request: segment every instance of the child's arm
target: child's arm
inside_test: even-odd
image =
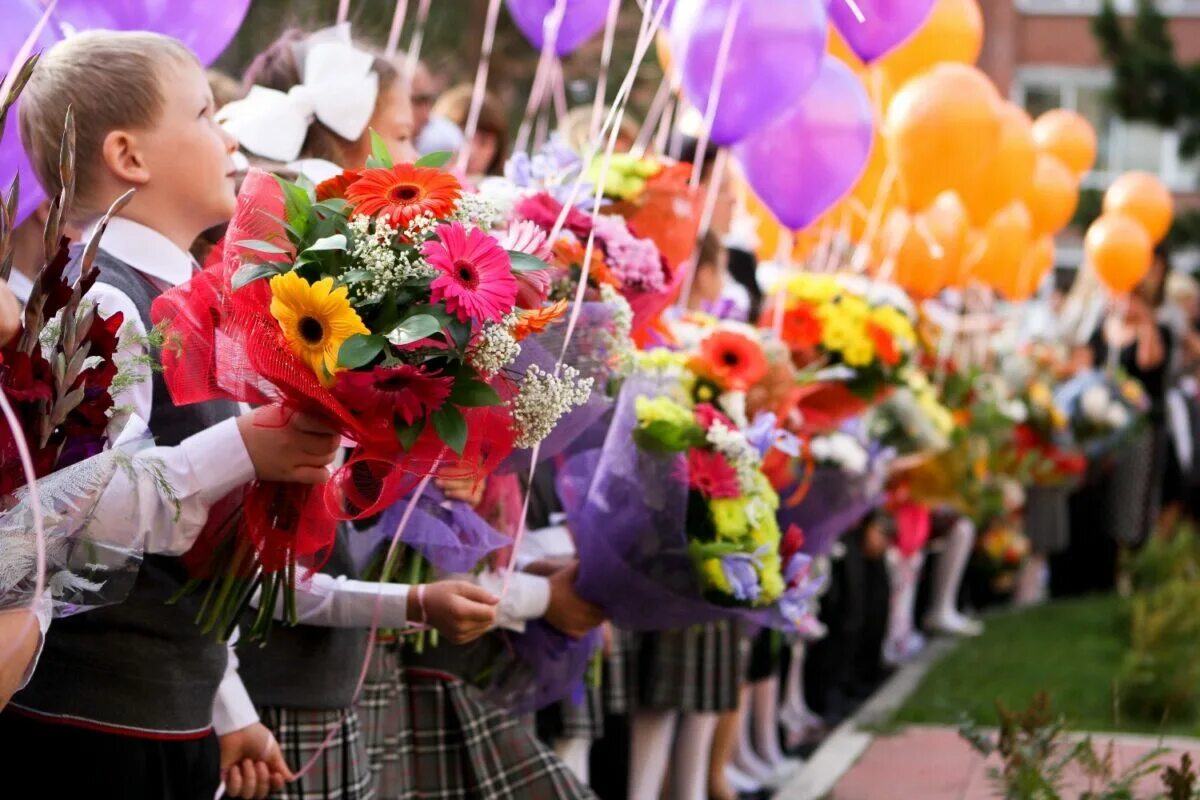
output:
[[[6,281],[0,279],[0,346],[4,346],[15,334],[18,329],[21,318],[20,305]]]
[[[47,591],[33,609],[13,609],[0,612],[0,641],[4,648],[0,660],[0,709],[4,708],[13,695],[27,683],[35,668],[45,634],[50,622],[50,599]]]
[[[266,797],[270,790],[279,791],[294,777],[272,733],[260,721],[253,703],[237,673],[238,661],[235,649],[236,632],[229,645],[227,668],[213,703],[213,730],[219,736],[221,776],[228,797]]]

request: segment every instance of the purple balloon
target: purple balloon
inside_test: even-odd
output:
[[[14,178],[19,176],[20,185],[15,225],[23,222],[45,198],[35,174],[23,149],[18,131],[19,101],[17,106],[10,110],[0,142],[0,191],[6,196]],[[0,30],[0,74],[19,67],[13,62],[24,42],[41,18],[43,11],[35,0],[15,0],[5,10],[5,23]],[[49,25],[43,31],[34,47],[34,52],[45,50],[54,44],[55,38],[48,29]]]
[[[179,39],[195,53],[202,64],[210,65],[230,43],[240,27],[250,5],[250,0],[206,0],[202,2],[172,2],[168,0],[59,0],[54,15],[59,34],[64,37],[75,31],[99,29],[152,31]]]
[[[605,26],[609,2],[605,0],[566,0],[564,17],[555,42],[555,53],[561,57],[571,53]],[[555,8],[556,0],[506,0],[506,6],[515,24],[534,47],[541,51],[545,42],[544,22],[549,13]]]
[[[825,0],[743,0],[732,38],[710,139],[718,145],[731,145],[773,121],[796,103],[816,77],[826,45],[827,23]],[[682,59],[683,86],[690,102],[702,111],[706,110],[718,63],[722,35],[729,23],[734,0],[676,0],[670,35],[673,54]]]
[[[864,18],[861,23],[854,13],[848,0],[832,0],[830,8],[831,20],[851,49],[863,62],[869,64],[885,55],[907,40],[918,31],[929,17],[935,4],[935,0],[855,0]]]
[[[742,141],[734,149],[749,185],[783,225],[792,230],[805,229],[851,190],[865,169],[872,148],[874,124],[872,104],[865,88],[849,68],[834,57],[825,56],[818,77],[801,100],[769,126]]]

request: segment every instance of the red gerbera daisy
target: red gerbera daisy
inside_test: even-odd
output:
[[[438,226],[436,239],[424,243],[422,251],[430,265],[442,273],[431,282],[431,297],[434,302],[444,301],[448,312],[457,314],[459,320],[499,321],[514,305],[518,288],[506,253],[495,239],[477,228],[467,231],[460,222]]]
[[[698,425],[706,431],[710,429],[715,421],[719,421],[726,427],[730,429],[736,428],[733,422],[726,416],[709,403],[701,403],[696,405],[693,411],[694,417]]]
[[[355,181],[345,189],[346,199],[352,203],[355,216],[385,216],[393,227],[404,230],[415,217],[428,213],[437,218],[444,218],[451,214],[461,193],[461,184],[452,176],[434,168],[416,167],[411,164],[399,164],[389,168],[364,169]]]
[[[759,344],[746,336],[732,331],[720,330],[711,334],[700,343],[699,354],[699,365],[704,372],[731,390],[744,391],[765,377],[768,369],[766,358]]]
[[[318,203],[332,198],[346,199],[346,189],[361,177],[361,170],[345,170],[338,175],[321,182],[315,188],[315,196]]]
[[[782,335],[783,340],[793,349],[805,349],[816,346],[820,342],[822,333],[821,324],[811,304],[802,302],[786,311],[783,322]]]
[[[388,367],[376,367],[369,371],[343,371],[338,374],[335,395],[356,413],[379,416],[396,415],[408,426],[441,408],[452,391],[454,378],[429,371],[423,366],[402,365]]]
[[[888,366],[896,366],[900,361],[901,355],[891,334],[881,326],[869,320],[866,324],[866,332],[873,342],[877,354],[881,362]]]
[[[721,452],[691,448],[687,453],[686,468],[689,487],[698,491],[708,498],[735,499],[742,495],[736,472]]]

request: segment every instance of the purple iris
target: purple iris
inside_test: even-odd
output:
[[[765,456],[772,448],[777,449],[791,457],[799,457],[801,450],[800,439],[790,432],[776,427],[777,421],[776,415],[771,412],[760,412],[745,431],[746,438],[755,448],[761,456]]]
[[[554,134],[533,157],[524,152],[515,153],[505,165],[505,177],[518,187],[544,190],[560,203],[566,203],[570,196],[572,187],[583,165],[582,160],[558,135]],[[590,211],[593,196],[594,186],[585,180],[576,193],[574,206],[579,207],[587,206]]]
[[[723,572],[730,585],[733,596],[736,600],[753,602],[757,600],[761,593],[757,567],[757,559],[753,555],[742,553],[734,553],[721,556],[720,561]]]

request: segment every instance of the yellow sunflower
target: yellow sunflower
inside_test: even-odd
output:
[[[270,284],[272,299],[270,310],[279,323],[286,339],[293,352],[309,366],[324,385],[330,386],[338,369],[337,358],[342,344],[353,334],[371,334],[348,301],[348,288],[343,286],[333,290],[333,278],[327,278],[311,284],[293,271],[271,278]]]

